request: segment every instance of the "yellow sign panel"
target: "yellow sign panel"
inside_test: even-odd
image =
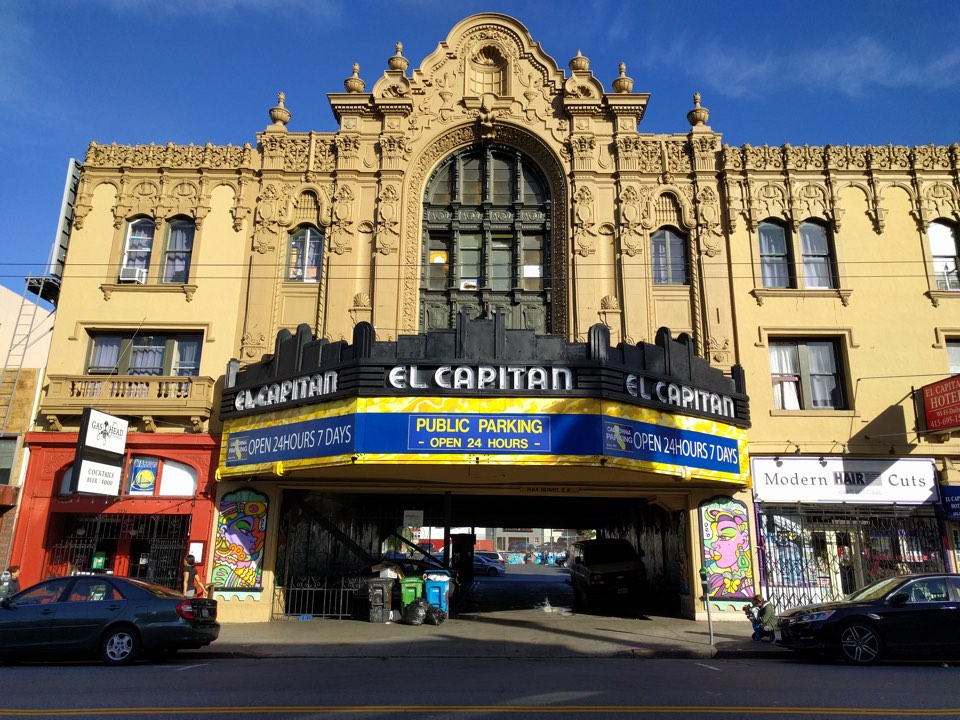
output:
[[[221,477],[353,464],[437,464],[558,465],[608,466],[685,477],[746,484],[749,478],[745,430],[725,423],[591,398],[513,398],[385,397],[353,399],[326,403],[304,413],[302,408],[263,414],[253,421],[249,418],[226,420],[219,472]]]

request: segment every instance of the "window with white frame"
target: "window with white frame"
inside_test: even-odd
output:
[[[149,269],[155,231],[155,224],[153,220],[148,218],[138,218],[128,223],[128,227],[123,256],[121,264],[123,268],[134,268],[139,269],[146,273]]]
[[[168,223],[167,243],[164,252],[163,263],[162,282],[181,284],[186,283],[189,277],[195,230],[195,224],[189,220],[176,219]]]
[[[124,334],[103,333],[93,335],[87,373],[92,374],[107,374],[153,376],[199,376],[202,335],[198,333],[171,334],[145,332]]]
[[[820,223],[809,221],[800,222],[800,244],[804,284],[805,289],[828,289],[836,287],[833,259],[830,244],[830,238],[826,227]]]
[[[320,277],[323,237],[319,230],[311,226],[303,226],[294,231],[289,238],[286,279],[290,281],[303,282],[318,282]]]
[[[953,224],[941,221],[933,221],[928,227],[928,237],[937,288],[938,290],[951,291],[960,290],[960,274],[958,274],[958,238],[957,227]]]
[[[840,357],[838,342],[831,339],[776,339],[769,342],[769,350],[775,410],[846,409],[843,389],[844,383],[839,363]]]
[[[687,238],[671,228],[665,228],[651,234],[651,258],[653,283],[659,285],[682,285],[689,284],[689,277],[687,257]]]
[[[814,220],[805,220],[799,224],[799,246],[795,246],[795,238],[786,225],[777,221],[767,220],[759,223],[758,234],[761,270],[761,283],[764,288],[799,288],[798,279],[802,282],[802,289],[834,289],[838,287],[835,255],[831,236],[826,225]],[[795,257],[799,257],[799,272],[795,265]]]
[[[790,249],[786,230],[781,224],[770,222],[761,222],[759,226],[759,237],[762,283],[764,288],[787,288],[794,287]]]
[[[960,374],[960,339],[951,339],[946,341],[948,368],[948,372],[952,375]]]

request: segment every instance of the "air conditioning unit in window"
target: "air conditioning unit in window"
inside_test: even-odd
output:
[[[119,282],[124,283],[130,283],[145,284],[147,277],[147,270],[144,268],[130,267],[121,267],[119,274]]]

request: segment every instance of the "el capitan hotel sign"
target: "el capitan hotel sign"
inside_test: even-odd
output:
[[[914,391],[914,402],[917,419],[918,434],[945,434],[960,430],[960,375],[952,377],[929,384]]]

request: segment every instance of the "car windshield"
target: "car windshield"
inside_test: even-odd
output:
[[[584,560],[588,563],[613,562],[629,561],[636,560],[637,555],[632,546],[627,543],[617,543],[613,544],[598,546],[584,546]]]
[[[864,587],[846,596],[845,600],[852,601],[867,601],[880,599],[887,595],[892,589],[904,580],[900,577],[893,577],[880,580]]]

